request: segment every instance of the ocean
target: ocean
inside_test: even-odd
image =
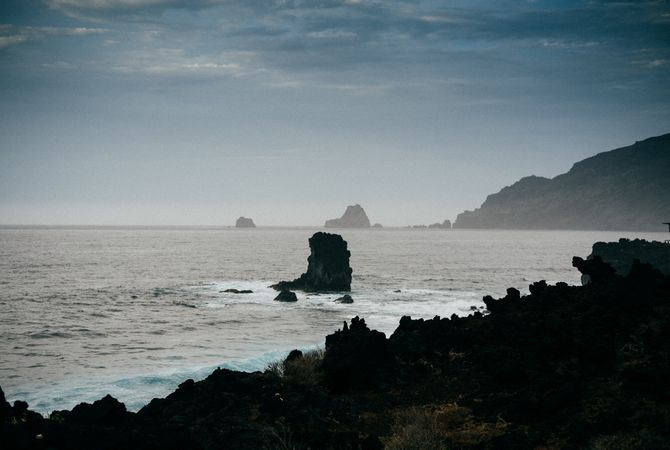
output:
[[[26,400],[32,409],[45,414],[57,409],[69,409],[81,401],[91,402],[109,393],[136,411],[155,397],[169,395],[185,378],[203,379],[217,366],[246,371],[262,370],[268,363],[284,357],[292,348],[307,349],[323,345],[325,337],[354,316],[364,317],[369,326],[390,335],[403,315],[426,318],[472,314],[472,308],[481,308],[483,295],[502,297],[509,286],[525,292],[533,281],[580,283],[580,275],[571,265],[572,256],[587,256],[594,242],[626,238],[667,239],[667,233],[403,229],[327,230],[343,235],[351,252],[353,305],[332,302],[339,294],[298,294],[299,302],[290,304],[272,301],[277,292],[267,287],[274,282],[297,278],[307,268],[308,239],[318,228],[268,228],[246,229],[223,228],[41,227],[0,227],[0,385],[9,400]],[[229,288],[253,290],[252,294],[225,293]]]

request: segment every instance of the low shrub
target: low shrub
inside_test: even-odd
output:
[[[266,367],[266,371],[274,373],[288,382],[299,384],[316,385],[320,383],[322,379],[321,365],[326,351],[320,347],[315,349],[307,351],[300,357],[289,360],[280,360],[272,362]]]
[[[392,450],[434,449],[445,450],[456,448],[481,447],[492,439],[503,434],[507,424],[501,420],[495,423],[481,422],[475,421],[470,410],[452,403],[437,405],[427,405],[409,408],[396,412],[390,436],[385,439],[385,448]]]

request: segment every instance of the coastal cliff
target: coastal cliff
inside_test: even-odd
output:
[[[295,351],[263,372],[247,373],[218,369],[202,381],[186,380],[168,397],[154,400],[136,413],[128,412],[123,404],[108,396],[91,404],[82,403],[69,411],[54,411],[48,419],[30,411],[26,402],[7,403],[0,390],[0,440],[5,448],[96,449],[199,449],[320,448],[401,449],[405,448],[516,449],[545,448],[568,449],[668,449],[670,411],[670,278],[651,266],[635,260],[627,276],[619,275],[597,255],[590,259],[574,258],[573,265],[593,280],[587,286],[549,285],[543,280],[530,284],[528,296],[511,287],[503,298],[484,297],[487,312],[476,311],[468,317],[413,319],[404,316],[391,336],[369,329],[363,318],[356,317],[325,339],[325,350],[308,352]]]
[[[662,231],[666,228],[661,223],[670,221],[670,133],[638,142],[630,146],[598,154],[577,163],[566,173],[551,179],[534,176],[525,177],[495,194],[490,194],[480,208],[459,214],[453,228],[547,229],[612,230],[637,230]]]

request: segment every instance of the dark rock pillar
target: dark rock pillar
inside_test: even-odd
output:
[[[276,290],[296,289],[315,292],[330,291],[351,291],[352,270],[349,264],[350,253],[347,248],[347,243],[340,235],[321,232],[317,232],[308,240],[311,252],[308,258],[308,271],[293,281],[282,281],[272,286]]]

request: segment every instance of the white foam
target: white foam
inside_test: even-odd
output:
[[[223,282],[214,282],[193,288],[205,294],[206,300],[201,306],[208,308],[222,308],[241,305],[256,305],[283,310],[290,309],[309,311],[326,315],[330,314],[345,319],[357,316],[365,318],[369,326],[389,334],[396,328],[400,318],[407,315],[416,318],[428,319],[438,315],[442,317],[449,317],[454,314],[465,315],[472,313],[472,307],[483,306],[481,293],[463,291],[452,289],[439,290],[435,289],[354,289],[349,293],[354,299],[354,304],[341,304],[334,301],[346,293],[307,293],[295,290],[298,300],[294,303],[274,302],[277,291],[269,287],[272,281],[254,281],[232,280]],[[222,292],[229,288],[253,290],[251,294],[239,294]]]

